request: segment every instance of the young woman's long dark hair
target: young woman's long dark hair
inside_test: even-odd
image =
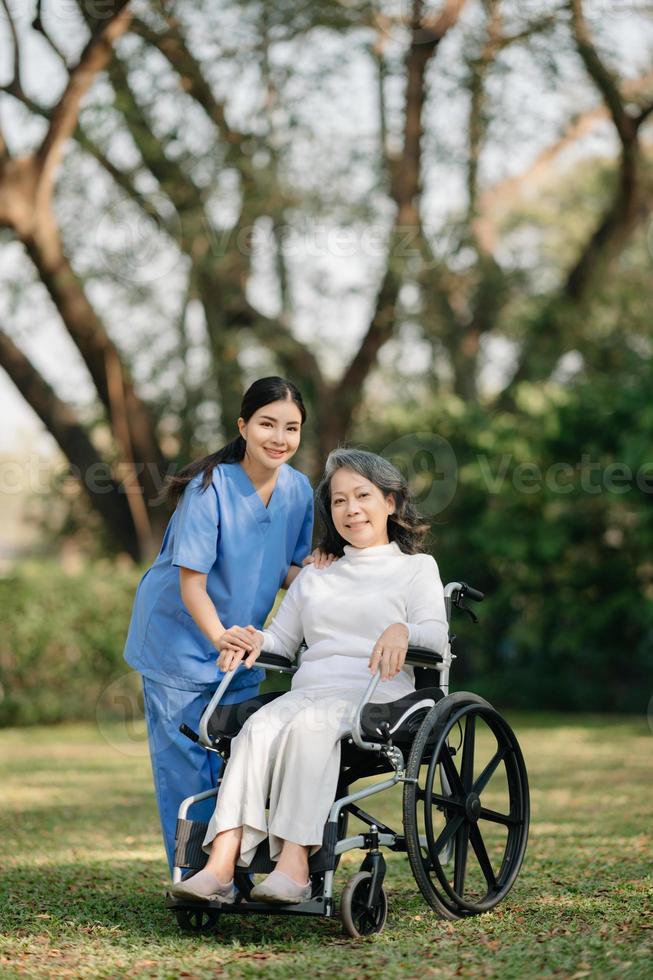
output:
[[[344,547],[347,543],[336,530],[331,513],[331,479],[336,470],[345,468],[358,473],[379,488],[386,497],[392,494],[395,502],[395,512],[388,517],[387,529],[389,541],[396,542],[403,553],[410,554],[420,553],[430,527],[414,508],[406,479],[396,467],[382,457],[366,451],[355,449],[338,448],[330,453],[326,461],[324,475],[316,491],[316,509],[321,531],[319,546],[324,552],[342,556]]]
[[[246,441],[240,434],[216,452],[189,464],[176,475],[169,478],[167,489],[167,499],[176,505],[188,483],[203,471],[202,490],[206,490],[211,483],[214,467],[220,463],[230,463],[239,462],[245,457]],[[292,400],[297,406],[300,412],[302,424],[306,421],[306,411],[301,394],[296,386],[291,382],[279,377],[273,376],[257,380],[248,388],[243,397],[239,415],[247,422],[257,410],[273,402],[283,400]]]

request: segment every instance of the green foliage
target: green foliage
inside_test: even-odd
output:
[[[401,439],[407,450],[398,462],[408,468],[421,501],[427,501],[432,473],[417,473],[420,449],[410,435],[430,432],[449,442],[457,467],[455,495],[444,509],[428,513],[433,524],[432,547],[444,580],[466,580],[487,593],[487,600],[477,609],[482,625],[474,626],[458,613],[451,628],[458,634],[452,686],[473,689],[500,705],[513,707],[644,712],[651,695],[650,679],[653,666],[653,472],[653,417],[645,362],[633,358],[622,384],[608,377],[566,388],[521,386],[518,414],[506,413],[490,418],[453,397],[436,405],[407,405],[361,421],[355,441],[392,457],[392,445]],[[126,674],[122,651],[138,572],[106,563],[91,564],[81,574],[65,575],[55,563],[26,566],[0,582],[0,603],[5,611],[0,646],[0,725],[38,723],[95,717],[99,698],[115,679]]]
[[[97,563],[76,574],[65,574],[54,562],[22,566],[9,577],[0,580],[0,606],[3,610],[3,627],[0,636],[0,725],[44,724],[66,720],[94,718],[103,694],[109,684],[128,670],[121,656],[139,572],[107,563]]]
[[[458,466],[456,492],[450,504],[433,518],[433,549],[444,580],[466,580],[488,594],[485,603],[476,608],[482,623],[476,627],[458,613],[451,628],[459,635],[452,679],[456,688],[468,687],[501,704],[521,707],[644,712],[651,694],[650,679],[653,666],[653,467],[649,450],[653,440],[653,413],[644,378],[632,373],[630,384],[616,385],[609,378],[565,391],[522,386],[519,414],[501,414],[490,420],[480,410],[452,400],[439,410],[412,408],[386,428],[368,423],[366,443],[381,452],[403,434],[433,432],[449,441]]]

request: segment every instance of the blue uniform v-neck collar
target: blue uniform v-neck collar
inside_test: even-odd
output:
[[[249,476],[239,462],[231,465],[237,485],[243,493],[257,521],[261,524],[271,524],[273,516],[281,504],[282,486],[285,481],[286,469],[284,463],[280,468],[275,486],[267,507],[264,504]]]

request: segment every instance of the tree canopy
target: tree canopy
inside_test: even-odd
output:
[[[388,424],[391,405],[418,399],[442,412],[452,398],[469,410],[520,415],[528,387],[605,374],[621,357],[650,361],[650,273],[646,237],[652,199],[646,127],[653,105],[646,13],[631,12],[627,21],[595,15],[578,0],[556,5],[513,5],[497,0],[372,2],[157,2],[57,5],[38,2],[30,24],[2,0],[8,68],[2,80],[4,136],[0,136],[0,222],[11,257],[0,335],[0,363],[52,434],[81,478],[115,545],[137,558],[152,554],[168,514],[159,501],[163,474],[233,427],[242,391],[252,376],[279,371],[302,386],[312,423],[304,442],[303,466],[316,473],[331,446],[362,431],[375,405]],[[83,369],[84,397],[62,386],[51,366],[39,362],[39,336],[54,312]],[[84,475],[107,472],[102,488]],[[377,377],[382,397],[370,390]]]

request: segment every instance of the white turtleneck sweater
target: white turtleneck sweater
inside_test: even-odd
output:
[[[324,689],[364,687],[371,677],[368,664],[373,647],[383,631],[393,623],[402,623],[408,627],[410,644],[443,652],[449,639],[442,583],[436,562],[429,554],[407,555],[394,543],[361,549],[345,545],[343,557],[321,571],[310,564],[296,577],[271,624],[263,633],[263,649],[293,659],[303,637],[307,647],[301,658],[301,666],[293,678],[292,689]],[[375,692],[374,701],[386,701],[398,698],[414,689],[412,668],[404,667],[395,678],[381,683]]]

